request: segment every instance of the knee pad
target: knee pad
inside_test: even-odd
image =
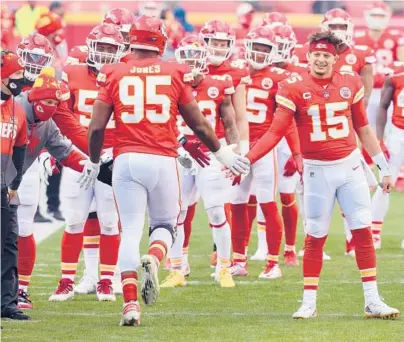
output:
[[[172,242],[171,245],[173,244],[176,238],[177,234],[177,232],[176,227],[173,226],[169,224],[160,224],[153,227],[149,227],[149,238],[152,236],[153,232],[159,229],[163,229],[167,230],[170,234],[172,238]]]
[[[372,216],[370,208],[369,208],[364,207],[360,209],[353,212],[349,214],[345,214],[345,217],[351,230],[359,229],[367,227],[371,227],[372,223]]]
[[[84,229],[84,225],[85,223],[84,221],[82,222],[71,224],[67,224],[65,230],[67,233],[74,234],[83,233]]]
[[[114,235],[118,234],[118,216],[116,212],[110,212],[106,213],[98,214],[98,218],[100,223],[101,231],[102,234],[109,235]]]
[[[321,238],[327,235],[329,230],[329,226],[331,217],[331,211],[329,207],[330,205],[325,197],[323,197],[316,195],[308,194],[304,196],[305,211],[306,227],[307,233],[316,238]]]
[[[219,206],[215,207],[212,207],[208,209],[207,208],[207,213],[209,221],[209,223],[213,225],[217,225],[221,224],[226,221],[226,217],[225,213],[224,206]]]

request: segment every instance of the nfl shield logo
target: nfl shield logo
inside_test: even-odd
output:
[[[328,91],[324,91],[323,94],[324,98],[328,99],[330,97],[330,93]]]

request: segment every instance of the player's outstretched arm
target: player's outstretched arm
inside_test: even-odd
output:
[[[253,164],[275,148],[275,147],[286,133],[288,132],[293,123],[293,112],[290,110],[278,105],[274,117],[274,119],[269,129],[261,138],[251,150],[247,153],[246,157],[250,160],[251,164]]]
[[[373,65],[371,64],[366,64],[361,71],[361,77],[364,87],[364,97],[365,107],[369,106],[368,105],[368,102],[372,92],[373,84]]]
[[[394,90],[394,86],[390,76],[385,81],[382,89],[381,98],[377,115],[376,124],[376,135],[378,140],[382,140],[384,136],[385,127],[387,122],[387,111],[393,98]]]
[[[88,134],[89,153],[90,159],[93,163],[99,163],[103,144],[104,140],[105,130],[113,111],[113,106],[104,102],[100,100],[96,100],[94,104],[93,110],[93,114],[90,122]]]
[[[239,133],[235,121],[235,114],[230,95],[227,95],[224,100],[220,107],[220,116],[224,126],[226,142],[229,144],[237,144],[239,141]]]
[[[220,143],[217,138],[212,127],[208,121],[201,113],[197,103],[194,99],[188,103],[183,105],[179,105],[179,111],[183,118],[185,122],[192,130],[201,141],[207,146],[209,150],[213,152],[217,152],[220,147]]]

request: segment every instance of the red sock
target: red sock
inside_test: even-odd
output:
[[[121,274],[121,279],[123,294],[124,302],[126,303],[130,301],[136,301],[137,299],[137,281],[138,279],[137,272],[131,271],[127,271],[122,273]]]
[[[279,254],[282,237],[282,221],[280,216],[278,210],[276,202],[270,202],[268,203],[260,203],[263,214],[265,218],[266,232],[266,236],[268,248],[268,260],[278,263]]]
[[[187,214],[184,223],[184,234],[185,234],[183,247],[186,248],[188,248],[192,229],[192,222],[195,215],[196,203],[192,204],[193,205],[188,206]]]
[[[19,236],[18,239],[18,281],[20,288],[24,287],[25,292],[29,285],[31,276],[32,275],[35,262],[36,258],[36,245],[35,240],[33,234],[26,237]]]
[[[114,274],[118,258],[118,254],[120,242],[120,234],[113,235],[109,235],[101,234],[100,241],[100,279],[111,279]]]
[[[381,221],[372,221],[372,227],[371,231],[373,236],[373,238],[379,239],[380,237],[381,231],[383,226],[383,222]]]
[[[74,276],[75,276],[80,253],[83,245],[83,233],[73,234],[69,233],[65,231],[62,238],[61,247],[61,264],[62,278],[68,278],[74,281]]]
[[[167,246],[163,241],[159,240],[154,240],[156,241],[153,241],[149,248],[148,254],[155,256],[158,260],[160,263],[166,255],[168,250]]]
[[[100,240],[100,227],[99,223],[98,218],[91,218],[89,217],[86,221],[84,228],[83,239],[83,248],[88,248],[92,249],[99,248]]]
[[[373,243],[371,231],[370,227],[366,227],[366,228],[351,230],[352,235],[355,246],[355,256],[357,264],[361,274],[362,281],[363,283],[372,281],[376,281],[376,255]]]
[[[254,221],[256,217],[257,211],[257,200],[255,195],[250,195],[248,205],[248,216],[249,224],[247,225],[246,238],[246,242],[245,240],[246,245],[246,249],[248,248],[251,232]]]
[[[291,251],[293,249],[296,243],[296,235],[298,219],[298,207],[296,203],[295,196],[293,193],[289,194],[285,193],[280,193],[280,197],[282,205],[282,216],[284,225],[285,237],[285,243]]]
[[[231,203],[225,203],[224,206],[225,214],[227,223],[228,222],[230,226],[231,229],[231,224],[232,220],[231,216],[232,212]]]
[[[321,271],[323,262],[323,249],[327,236],[320,238],[316,238],[308,234],[307,233],[305,241],[305,250],[303,260],[304,290],[317,290]]]
[[[245,261],[245,245],[246,235],[248,223],[248,206],[246,202],[242,204],[231,204],[232,214],[231,212],[232,222],[232,235],[231,233],[233,252],[233,261]]]

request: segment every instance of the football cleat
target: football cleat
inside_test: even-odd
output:
[[[315,304],[307,303],[303,303],[301,306],[292,316],[295,319],[307,319],[312,318],[317,316],[316,306]]]
[[[116,297],[115,297],[112,285],[112,281],[109,279],[101,279],[97,284],[96,296],[98,301],[116,301]]]
[[[215,273],[215,278],[214,276],[215,281],[219,283],[222,288],[231,288],[236,286],[233,279],[231,274],[229,270],[229,268],[223,268],[218,272],[220,273]]]
[[[137,301],[131,301],[127,303],[124,303],[123,307],[122,316],[120,323],[120,326],[132,326],[136,327],[140,325],[140,309],[139,302]]]
[[[17,308],[21,310],[29,310],[33,309],[33,305],[31,301],[28,293],[21,289],[19,289],[18,294],[18,303]]]
[[[77,286],[75,286],[74,292],[77,294],[91,294],[96,292],[97,280],[90,276],[86,274],[84,274],[79,283]]]
[[[346,240],[346,243],[345,256],[348,256],[355,257],[355,247],[353,241],[353,239],[352,239],[349,241]]]
[[[229,269],[230,272],[232,276],[247,276],[248,274],[247,262],[234,262],[232,266]]]
[[[365,318],[371,318],[392,319],[397,319],[400,317],[400,313],[397,309],[390,307],[386,304],[380,299],[378,299],[365,304],[365,308],[364,313]]]
[[[166,278],[160,286],[160,288],[164,288],[181,287],[186,285],[186,283],[184,275],[181,270],[172,270],[171,272]]]
[[[212,252],[211,256],[210,267],[212,268],[216,268],[217,262],[217,252],[215,251],[213,252]]]
[[[71,280],[67,278],[61,278],[59,282],[58,286],[54,293],[49,297],[49,301],[65,301],[74,297],[74,282]]]
[[[263,272],[260,273],[259,278],[262,279],[274,279],[281,278],[282,276],[282,274],[281,269],[280,269],[278,264],[274,264],[273,262],[269,261],[268,261]]]
[[[267,260],[267,250],[263,250],[257,249],[257,250],[254,255],[250,257],[250,260],[259,261],[263,261]]]
[[[191,271],[190,266],[188,262],[183,262],[182,267],[182,272],[184,275],[184,277],[188,277],[190,275]]]
[[[141,290],[142,298],[145,304],[150,306],[154,304],[157,299],[159,295],[158,267],[158,263],[156,257],[147,254],[142,257],[141,262],[142,269]]]
[[[292,266],[299,266],[299,261],[298,261],[296,253],[293,251],[285,251],[284,254],[284,259],[285,265]]]

